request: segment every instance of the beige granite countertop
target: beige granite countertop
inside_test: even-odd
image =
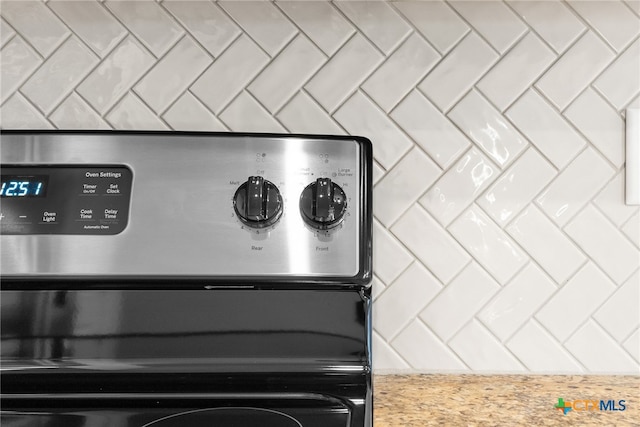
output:
[[[438,426],[640,426],[640,376],[566,376],[544,375],[535,376],[513,375],[387,375],[374,377],[374,411],[375,427]],[[565,401],[584,400],[626,400],[626,411],[571,411],[566,415],[554,408],[561,396]]]

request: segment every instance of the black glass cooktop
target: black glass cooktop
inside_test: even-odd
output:
[[[252,407],[225,407],[192,409],[182,408],[117,408],[113,407],[91,408],[83,408],[76,402],[74,409],[56,408],[4,408],[0,413],[0,424],[4,427],[87,427],[93,426],[114,427],[279,427],[347,427],[349,419],[349,412],[347,408],[336,405],[301,407],[264,408]]]

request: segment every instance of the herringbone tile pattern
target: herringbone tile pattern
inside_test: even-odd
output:
[[[375,365],[377,370],[508,372],[638,372],[640,365],[640,237],[638,208],[624,205],[624,108],[640,105],[640,4],[639,0],[567,1],[269,1],[149,0],[127,1],[1,0],[1,109],[2,128],[156,129],[361,134],[373,140],[375,152]]]

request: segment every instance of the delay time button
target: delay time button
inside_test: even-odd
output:
[[[119,210],[117,209],[105,209],[104,212],[104,219],[109,220],[118,220],[118,214]]]

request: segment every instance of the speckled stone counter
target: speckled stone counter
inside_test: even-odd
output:
[[[390,375],[374,377],[375,406],[374,412],[375,427],[436,426],[640,426],[640,376],[583,376],[449,375]],[[586,400],[626,400],[626,411],[570,411],[565,415],[554,407],[558,402],[559,397],[565,401]]]

